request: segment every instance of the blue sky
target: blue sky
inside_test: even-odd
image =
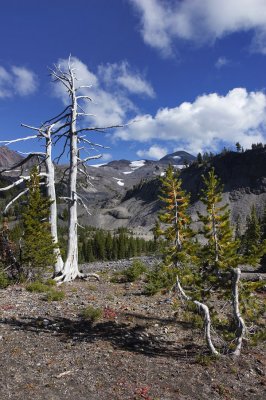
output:
[[[93,86],[89,93],[95,101],[88,106],[88,111],[96,115],[85,123],[102,126],[137,121],[122,129],[94,136],[93,140],[111,146],[105,153],[103,160],[120,159],[161,158],[164,154],[179,150],[186,150],[195,154],[200,151],[218,151],[224,146],[233,147],[238,140],[246,149],[254,142],[265,142],[266,104],[266,1],[260,0],[142,0],[62,0],[39,2],[32,0],[9,0],[1,4],[0,27],[0,140],[12,139],[29,135],[28,131],[20,127],[21,122],[37,126],[50,117],[59,113],[64,104],[65,95],[60,88],[50,82],[48,67],[59,62],[64,66],[70,52],[77,67],[80,79]],[[26,152],[39,147],[37,143],[26,142],[11,148]]]

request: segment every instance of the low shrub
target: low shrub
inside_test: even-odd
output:
[[[147,272],[147,269],[145,265],[139,260],[134,260],[132,266],[131,266],[124,271],[123,270],[123,275],[125,278],[127,282],[133,282],[137,280],[142,274]]]
[[[47,293],[44,299],[45,300],[49,302],[54,301],[60,301],[64,299],[65,297],[65,292],[56,290],[54,289],[50,289]]]
[[[49,291],[50,289],[49,285],[40,281],[35,281],[30,283],[26,286],[26,290],[30,292],[41,293],[45,293]]]
[[[45,285],[54,287],[55,285],[56,287],[56,281],[55,280],[50,278],[51,279],[47,279],[44,283]]]
[[[102,317],[103,313],[101,309],[93,307],[94,306],[88,306],[82,310],[80,315],[82,319],[87,320],[93,323],[100,319]]]
[[[158,265],[151,271],[147,274],[147,283],[144,289],[144,294],[148,295],[149,296],[156,294],[158,292],[163,289],[169,290],[172,288],[175,281],[177,272],[175,268],[170,268],[163,265]]]
[[[5,273],[1,271],[0,274],[0,289],[4,289],[10,285],[11,281],[10,281]]]

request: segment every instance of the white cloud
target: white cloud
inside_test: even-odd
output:
[[[249,92],[244,88],[235,88],[227,93],[225,96],[221,96],[216,93],[206,94],[198,97],[193,103],[185,102],[174,108],[165,108],[159,109],[155,116],[149,115],[139,115],[137,118],[138,122],[131,124],[125,129],[119,130],[115,133],[115,137],[124,140],[133,140],[141,142],[148,142],[152,140],[159,140],[170,141],[178,143],[179,147],[194,153],[204,150],[210,150],[215,151],[220,144],[232,145],[239,141],[243,147],[248,147],[255,142],[263,142],[264,138],[266,123],[266,95],[261,92]]]
[[[37,76],[30,70],[24,67],[12,66],[10,71],[8,71],[0,65],[0,98],[4,98],[11,97],[15,95],[24,96],[30,95],[36,91],[38,86]]]
[[[14,76],[14,86],[16,90],[16,91],[19,95],[24,96],[31,94],[35,92],[37,88],[37,79],[35,74],[31,71],[23,67],[12,66],[12,72]]]
[[[101,160],[105,161],[109,161],[113,158],[112,154],[108,153],[103,153]]]
[[[145,95],[149,97],[155,97],[155,93],[150,83],[146,80],[144,76],[138,72],[132,70],[128,62],[123,60],[120,64],[116,63],[104,65],[101,65],[98,69],[99,74],[108,86],[112,86],[116,84],[120,85],[130,93],[141,95]]]
[[[168,149],[164,147],[159,146],[155,144],[156,145],[152,145],[148,150],[138,150],[136,154],[140,157],[147,157],[153,159],[160,159],[163,157],[168,153]]]
[[[168,56],[173,54],[173,43],[175,39],[183,39],[201,44],[214,41],[235,32],[253,30],[255,34],[252,46],[255,51],[265,53],[266,37],[266,0],[190,0],[174,2],[169,0],[129,0],[135,7],[141,15],[141,32],[144,42],[160,51],[163,56]]]
[[[83,103],[82,107],[87,113],[94,114],[89,118],[90,122],[100,127],[122,124],[126,120],[127,113],[134,110],[136,113],[136,108],[126,93],[120,89],[122,83],[118,82],[118,78],[124,76],[117,73],[117,68],[118,64],[109,64],[106,66],[100,66],[96,74],[90,71],[88,67],[76,57],[72,57],[72,63],[78,78],[78,85],[91,85],[91,88],[81,89],[79,94],[85,94],[91,97],[93,101]],[[67,104],[68,96],[63,85],[59,84],[55,87],[55,94]],[[57,63],[61,66],[62,70],[66,70],[68,66],[68,59],[60,59]],[[129,65],[125,63],[126,67],[125,72],[129,71]],[[116,80],[112,80],[113,74],[116,76]],[[145,89],[143,85],[142,90],[142,94]],[[135,86],[135,92],[137,91],[136,84]],[[133,86],[130,91],[133,92]],[[126,86],[124,82],[122,86]],[[146,92],[149,87],[147,85]],[[118,69],[120,72],[120,65]],[[138,90],[140,93],[140,86]]]
[[[230,60],[225,57],[221,56],[223,57],[219,57],[216,62],[215,65],[216,68],[219,69],[229,64],[230,64]]]
[[[266,55],[266,29],[262,29],[264,28],[257,30],[255,36],[253,37],[252,44],[252,48],[251,48],[253,52],[258,52],[262,54]]]

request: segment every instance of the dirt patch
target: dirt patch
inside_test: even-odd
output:
[[[130,284],[120,284],[110,283],[110,275],[106,272],[101,274],[101,282],[86,282],[78,281],[61,287],[66,293],[65,300],[58,302],[45,302],[43,294],[28,293],[23,286],[13,286],[0,291],[0,310],[1,314],[0,337],[0,395],[1,399],[24,400],[28,398],[47,400],[71,399],[84,400],[124,400],[128,399],[169,400],[264,399],[266,383],[264,368],[265,360],[263,347],[252,348],[246,343],[241,357],[237,360],[226,358],[215,361],[209,359],[200,329],[192,329],[191,325],[176,316],[167,296],[147,297],[141,294],[142,287],[141,282]],[[100,319],[93,323],[80,318],[81,313],[89,305],[102,310]]]

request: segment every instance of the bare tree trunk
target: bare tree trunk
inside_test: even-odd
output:
[[[77,108],[78,108],[75,84],[75,76],[72,69],[69,66],[69,80],[70,86],[69,91],[71,99],[71,109],[69,129],[70,147],[70,166],[69,171],[68,198],[67,198],[69,206],[68,207],[69,214],[68,225],[68,237],[67,254],[63,269],[56,279],[59,283],[72,281],[76,278],[83,278],[92,277],[99,280],[99,276],[93,273],[85,274],[79,271],[78,264],[78,231],[77,233],[78,224],[77,203],[79,197],[77,193],[77,178],[79,158],[78,155],[78,135],[76,126],[78,113]]]
[[[236,347],[232,355],[239,356],[240,354],[243,340],[246,330],[244,319],[242,318],[239,307],[239,292],[238,288],[241,274],[241,272],[240,268],[234,268],[232,271],[232,300],[234,316],[235,320],[237,324],[237,332]]]
[[[208,306],[205,304],[195,300],[192,300],[191,297],[186,294],[183,289],[180,283],[179,277],[177,275],[176,280],[175,288],[179,293],[186,301],[190,301],[194,303],[202,312],[204,316],[204,323],[205,337],[207,345],[212,355],[218,356],[220,354],[216,349],[212,342],[210,329],[211,327],[211,322],[209,310]]]
[[[94,274],[84,274],[78,271],[78,234],[77,230],[78,226],[77,203],[80,201],[88,212],[87,208],[82,198],[77,192],[77,177],[79,166],[83,166],[84,170],[81,170],[87,178],[86,166],[85,165],[89,160],[98,159],[101,155],[92,156],[81,158],[79,153],[83,150],[88,153],[86,146],[89,146],[89,150],[93,150],[97,147],[105,148],[104,146],[93,143],[85,137],[87,132],[100,131],[104,131],[108,129],[118,127],[118,126],[105,127],[103,128],[93,127],[81,128],[77,129],[77,118],[83,116],[89,116],[77,101],[91,101],[91,98],[85,94],[78,95],[78,90],[90,87],[82,85],[76,88],[75,82],[77,79],[74,70],[76,69],[71,66],[71,58],[70,56],[67,71],[62,71],[60,65],[56,66],[55,70],[51,70],[51,74],[55,82],[58,82],[65,87],[70,98],[70,103],[63,112],[56,117],[52,119],[54,124],[60,121],[60,126],[52,132],[57,141],[61,138],[65,138],[65,144],[62,152],[58,159],[64,154],[67,145],[69,144],[70,164],[68,169],[69,173],[68,192],[68,197],[63,198],[68,201],[68,209],[69,213],[68,222],[68,236],[67,255],[63,268],[55,278],[59,283],[71,281],[78,277],[81,278],[93,277],[99,279],[98,275]],[[81,148],[77,148],[80,143],[84,144]]]
[[[68,203],[69,201],[68,209],[69,213],[68,228],[68,242],[66,259],[63,270],[63,274],[59,280],[64,282],[73,280],[79,276],[78,261],[78,246],[77,223],[78,219],[77,212],[77,183],[78,161],[78,139],[76,131],[77,107],[77,102],[75,90],[75,78],[71,69],[69,69],[71,86],[70,85],[71,107],[71,118],[69,134],[70,138],[70,164],[68,192]]]
[[[57,206],[55,186],[55,176],[54,165],[52,159],[52,146],[51,131],[51,127],[47,128],[46,145],[46,156],[45,161],[47,177],[47,194],[52,202],[50,206],[50,218],[51,232],[54,242],[58,245],[57,222]],[[54,268],[54,276],[58,275],[62,270],[64,265],[59,247],[54,249],[54,253],[56,256],[56,260]]]

